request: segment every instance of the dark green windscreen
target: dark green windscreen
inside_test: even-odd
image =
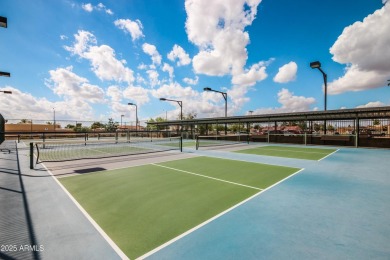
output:
[[[5,139],[5,122],[4,118],[0,113],[0,145]]]

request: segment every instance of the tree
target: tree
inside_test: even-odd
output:
[[[373,125],[380,125],[381,124],[379,119],[374,119],[373,121]]]
[[[75,125],[69,124],[64,128],[70,129],[74,129],[75,127]]]
[[[26,123],[31,123],[31,121],[26,119],[21,119],[20,122],[21,123],[25,124]]]
[[[94,122],[93,124],[92,122],[91,129],[95,129],[104,128],[106,127],[106,125],[100,122]]]
[[[114,122],[112,118],[110,118],[109,117],[108,122],[106,126],[106,131],[109,132],[115,132],[119,124],[118,122]]]
[[[164,122],[167,120],[161,117],[158,117],[154,119],[152,118],[151,118],[146,122],[149,123],[160,122]],[[161,130],[165,127],[153,125],[151,124],[147,124],[147,129],[150,130]]]

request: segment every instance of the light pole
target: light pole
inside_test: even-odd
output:
[[[325,90],[324,91],[324,111],[327,111],[327,75],[321,68],[321,63],[319,61],[315,61],[310,63],[310,67],[313,69],[317,69],[322,73],[323,77]],[[324,120],[324,134],[326,134],[326,120]]]
[[[226,92],[222,92],[220,91],[214,90],[208,87],[204,88],[204,91],[207,91],[214,92],[222,94],[223,97],[225,101],[225,117],[227,117],[227,94]],[[225,122],[225,135],[227,135],[227,125]]]
[[[138,118],[137,105],[133,103],[128,103],[128,105],[133,106],[135,106],[136,110],[136,131],[138,131]]]
[[[7,28],[7,18],[5,17],[0,16],[0,27]],[[10,77],[10,73],[8,72],[4,72],[0,71],[0,76],[9,77]],[[8,94],[9,94],[11,93],[6,93]],[[7,92],[3,92],[5,93]]]
[[[160,101],[168,101],[177,102],[179,105],[181,109],[180,118],[180,120],[183,120],[182,115],[182,101],[175,100],[163,98],[160,98]]]
[[[325,91],[324,104],[324,110],[327,111],[327,75],[321,68],[321,63],[319,61],[315,61],[310,63],[310,67],[313,69],[317,69],[316,68],[322,73],[325,87]]]
[[[122,127],[122,119],[124,116],[125,115],[121,115],[121,129]]]
[[[55,108],[53,108],[53,117],[54,127],[54,131],[56,131],[56,127],[55,124],[56,126],[55,112]]]
[[[8,28],[7,27],[7,18],[5,17],[0,16],[0,27]]]
[[[166,101],[177,102],[179,104],[181,111],[180,115],[180,119],[181,121],[183,120],[182,105],[182,101],[175,100],[171,99],[164,98],[160,98],[160,101]],[[182,130],[183,126],[181,125],[180,131],[182,132]]]

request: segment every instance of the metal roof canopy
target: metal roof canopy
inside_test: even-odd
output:
[[[301,112],[286,113],[270,114],[252,115],[240,116],[226,117],[204,118],[187,120],[175,120],[160,122],[147,122],[147,124],[159,126],[180,125],[214,124],[235,123],[254,123],[269,122],[298,121],[342,120],[369,119],[390,118],[390,106],[384,106],[386,107],[362,108],[319,111]]]

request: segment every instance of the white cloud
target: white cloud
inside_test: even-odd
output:
[[[74,35],[75,39],[75,43],[71,46],[64,46],[65,50],[69,51],[72,55],[78,55],[82,57],[83,57],[83,53],[88,49],[90,45],[95,45],[97,42],[95,36],[91,33],[87,31],[81,30],[79,30],[77,34]]]
[[[161,63],[162,58],[160,54],[158,52],[155,46],[151,44],[145,43],[142,46],[143,51],[147,54],[151,56],[152,61],[154,65],[160,65]]]
[[[178,59],[177,66],[181,66],[190,64],[191,60],[189,57],[189,56],[182,47],[176,44],[175,44],[172,50],[167,56],[169,60],[174,61],[177,59]]]
[[[138,86],[128,86],[123,92],[123,96],[127,99],[129,99],[133,101],[138,105],[136,106],[141,106],[146,103],[149,102],[150,98],[149,97],[149,90],[146,89]]]
[[[174,76],[174,68],[168,64],[166,63],[165,62],[162,69],[164,72],[168,72],[169,73],[169,77],[171,81],[172,80]]]
[[[109,86],[106,92],[107,96],[111,97],[111,100],[114,102],[120,102],[122,99],[122,92],[118,86]]]
[[[349,91],[358,91],[386,86],[386,81],[390,76],[390,50],[389,46],[390,38],[390,5],[386,4],[380,9],[368,16],[361,22],[357,22],[345,28],[334,44],[330,49],[330,53],[333,54],[333,60],[343,64],[347,64],[345,75],[333,81],[328,84],[328,94],[337,94]]]
[[[146,71],[148,75],[149,79],[149,82],[152,88],[159,84],[160,83],[158,79],[159,75],[157,71],[153,70],[150,70]]]
[[[86,3],[88,4],[82,4],[82,9],[83,9],[88,12],[92,12],[93,11],[93,7],[91,3]]]
[[[112,10],[108,9],[104,4],[100,3],[98,5],[94,6],[90,3],[86,3],[88,4],[82,4],[81,8],[87,12],[92,12],[94,9],[99,11],[103,11],[110,15],[114,15],[113,14]]]
[[[183,83],[184,82],[190,85],[197,85],[198,83],[199,78],[197,75],[194,79],[188,78],[187,77],[183,79]]]
[[[257,7],[261,0],[237,0],[233,1],[219,0],[186,0],[185,7],[187,14],[186,29],[189,40],[195,44],[200,50],[198,54],[193,57],[193,66],[196,73],[200,73],[208,75],[214,75],[222,76],[230,73],[233,75],[241,74],[247,59],[247,55],[246,46],[249,42],[249,35],[244,30],[246,26],[251,25],[257,12]]]
[[[312,97],[296,96],[291,92],[287,89],[282,88],[278,93],[278,101],[281,105],[281,107],[271,108],[264,108],[256,109],[253,114],[280,113],[310,111],[310,106],[316,102],[316,100]]]
[[[103,11],[110,15],[114,15],[113,14],[112,10],[108,9],[104,4],[100,3],[95,7],[95,8],[100,11]]]
[[[90,61],[92,66],[92,70],[99,79],[104,80],[113,80],[119,82],[127,82],[128,84],[132,84],[134,80],[134,76],[132,70],[124,66],[127,62],[124,60],[118,60],[115,56],[115,51],[111,47],[107,45],[103,45],[97,46],[97,42],[95,36],[91,33],[86,31],[80,30],[75,36],[76,40],[73,46],[64,46],[65,49],[69,51],[73,55],[77,55]]]
[[[141,21],[137,19],[138,20],[133,21],[129,19],[119,19],[114,22],[115,26],[116,26],[120,29],[121,29],[125,32],[126,32],[130,33],[132,40],[133,41],[134,41],[144,36],[142,32],[143,27]]]
[[[265,62],[259,62],[259,63],[252,65],[252,67],[241,74],[240,74],[233,76],[232,81],[233,85],[246,86],[251,86],[255,85],[257,81],[261,81],[267,78],[267,76]]]
[[[116,59],[114,50],[110,46],[106,45],[99,46],[91,46],[88,52],[84,53],[84,57],[90,61],[92,66],[92,70],[100,80],[113,80],[119,82],[126,82],[130,85],[134,80],[133,71],[130,69],[124,66],[123,62]]]
[[[163,97],[168,98],[172,98],[174,99],[179,98],[179,100],[185,98],[194,98],[198,96],[198,92],[194,91],[191,87],[183,87],[179,84],[176,82],[168,84],[166,84],[162,85],[161,87],[157,89],[152,91],[153,96],[157,98]]]
[[[298,67],[296,63],[292,61],[288,63],[279,68],[278,72],[274,78],[273,77],[274,82],[281,83],[286,83],[295,80],[296,78],[297,71]]]
[[[64,101],[52,102],[44,98],[35,97],[29,93],[23,92],[16,88],[10,87],[6,87],[1,90],[9,90],[14,92],[0,103],[0,109],[3,115],[7,119],[21,119],[21,117],[27,119],[38,119],[51,121],[53,117],[53,108],[55,108],[57,118],[77,119],[82,118],[85,120],[93,120],[93,109],[86,101],[78,99],[72,99]],[[14,109],[9,109],[11,107]]]
[[[49,70],[50,78],[46,81],[46,85],[57,95],[65,97],[66,100],[75,99],[82,100],[86,102],[96,103],[104,101],[104,93],[103,89],[95,85],[89,84],[88,80],[77,75],[72,71],[72,67],[65,68],[58,68],[55,70]]]
[[[374,101],[376,102],[368,102],[367,104],[358,106],[355,108],[364,108],[377,107],[386,106],[386,104],[383,104],[385,103],[378,101]]]

